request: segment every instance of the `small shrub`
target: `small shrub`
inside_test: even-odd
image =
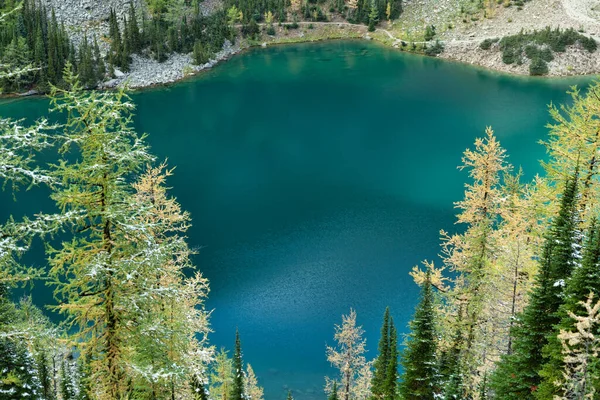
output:
[[[479,47],[483,50],[489,50],[494,43],[498,42],[498,39],[496,38],[494,39],[486,39],[482,41]]]
[[[531,61],[529,68],[530,75],[534,76],[538,76],[547,74],[548,72],[548,67],[546,62],[540,58],[536,58]]]
[[[546,47],[539,52],[539,55],[541,59],[547,62],[554,60],[554,56],[551,50],[549,50],[551,49]]]
[[[204,45],[200,40],[197,40],[194,45],[193,50],[193,56],[194,64],[201,65],[207,63],[212,55],[208,49]]]
[[[435,37],[436,33],[436,29],[434,25],[429,25],[426,27],[424,39],[426,41],[430,41]]]
[[[580,39],[580,43],[584,49],[588,50],[591,53],[596,51],[597,49],[597,43],[593,38],[589,38],[585,37]]]
[[[504,64],[512,64],[516,62],[519,57],[518,57],[513,48],[508,48],[503,50],[502,55],[502,60]]]
[[[525,52],[526,56],[530,59],[538,58],[540,54],[540,52],[537,46],[530,44],[525,47]]]
[[[276,33],[275,29],[273,25],[269,25],[266,31],[267,35],[274,36]]]
[[[432,46],[424,50],[424,53],[429,56],[436,56],[443,52],[444,48],[443,44],[438,40],[436,40],[435,44]]]
[[[242,33],[244,37],[248,37],[252,39],[254,39],[258,33],[259,33],[260,29],[258,24],[254,18],[250,18],[250,19],[249,23],[243,25],[242,28]]]

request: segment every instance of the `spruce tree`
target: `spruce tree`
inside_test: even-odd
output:
[[[96,82],[101,82],[104,80],[106,73],[106,68],[103,57],[101,55],[99,46],[95,35],[94,37],[94,52],[95,70],[95,74],[96,74],[95,78]]]
[[[231,400],[244,400],[244,375],[242,355],[240,338],[239,336],[239,332],[236,328],[235,351],[233,361],[233,365],[234,377],[231,395]]]
[[[194,400],[208,400],[208,394],[204,384],[197,376],[194,376],[192,380],[191,386],[192,394]]]
[[[437,348],[436,319],[434,291],[431,281],[431,272],[429,268],[421,288],[421,299],[416,309],[414,317],[410,324],[411,332],[408,337],[405,349],[402,354],[401,363],[403,367],[403,372],[401,377],[400,392],[403,400],[433,400],[437,396],[439,389],[436,354]]]
[[[578,175],[576,171],[575,176],[567,180],[562,197],[560,211],[546,237],[540,260],[539,270],[529,302],[514,327],[513,353],[503,356],[491,378],[490,387],[505,400],[534,399],[541,381],[539,373],[548,359],[543,353],[543,348],[548,342],[548,337],[553,331],[554,326],[560,321],[558,311],[563,299],[563,288],[573,269],[578,256],[576,243],[577,209],[576,211]]]
[[[41,386],[42,395],[45,400],[53,400],[55,397],[53,392],[52,381],[52,374],[50,370],[49,364],[48,349],[44,347],[40,347],[37,352],[38,352],[37,359],[37,364],[38,378],[40,382]]]
[[[334,382],[333,385],[331,392],[328,397],[328,400],[338,400],[338,395],[337,382]]]
[[[136,53],[141,50],[141,46],[140,33],[139,26],[137,20],[136,11],[133,2],[130,5],[128,22],[127,27],[128,27],[127,34],[129,38],[129,42],[130,48],[131,53]]]
[[[19,316],[16,307],[10,300],[10,291],[8,286],[4,283],[0,282],[0,392],[3,400],[18,400],[26,398],[38,400],[42,400],[43,389],[38,377],[38,372],[36,364],[23,339],[22,334],[12,331],[18,323]]]
[[[396,398],[398,374],[398,365],[397,332],[392,318],[390,318],[389,349],[389,355],[388,364],[387,364],[385,381],[383,387],[383,396],[384,400],[393,400]]]
[[[60,369],[60,392],[63,400],[79,400],[78,397],[80,390],[78,379],[79,375],[77,369],[76,361],[71,354],[69,354],[61,360]]]
[[[374,362],[374,374],[372,382],[372,389],[373,397],[379,399],[384,397],[384,385],[386,381],[387,371],[390,358],[390,324],[389,326],[390,314],[389,307],[387,307],[384,313],[380,339],[378,347],[378,355]]]
[[[596,299],[600,297],[600,227],[594,218],[589,229],[584,249],[581,266],[575,269],[572,275],[566,282],[564,293],[564,302],[557,313],[561,320],[554,328],[553,332],[548,337],[548,343],[544,350],[544,355],[548,360],[540,372],[543,379],[536,394],[537,399],[551,399],[562,394],[561,385],[565,385],[563,372],[565,368],[564,362],[563,345],[559,339],[560,331],[571,331],[577,322],[573,316],[583,317],[587,316],[587,311],[584,305],[587,298],[591,293]]]
[[[369,18],[368,29],[371,32],[375,31],[375,26],[377,25],[379,18],[379,12],[376,5],[375,0],[371,0],[370,11],[368,17]]]

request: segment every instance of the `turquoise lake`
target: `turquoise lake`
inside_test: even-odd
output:
[[[440,229],[455,231],[453,202],[461,199],[468,173],[457,170],[463,151],[491,125],[516,166],[522,166],[528,179],[541,172],[538,161],[546,155],[538,141],[546,137],[547,104],[567,102],[567,89],[575,83],[585,86],[591,79],[565,80],[518,78],[492,73],[468,66],[403,53],[363,41],[342,41],[255,49],[235,57],[197,78],[164,88],[141,91],[132,95],[137,107],[135,124],[139,132],[146,132],[154,153],[177,168],[169,183],[181,204],[194,218],[188,241],[200,251],[195,262],[212,283],[208,309],[213,309],[211,342],[232,349],[236,326],[240,331],[245,361],[251,363],[269,399],[283,399],[289,387],[297,400],[323,399],[324,375],[333,373],[325,358],[325,344],[333,344],[334,324],[341,322],[341,315],[354,307],[366,333],[369,357],[375,357],[382,313],[389,304],[398,329],[405,334],[419,291],[407,273],[423,259],[437,260]],[[43,188],[18,194],[16,204],[8,192],[0,196],[0,217],[53,209]],[[42,98],[1,101],[0,115],[33,119],[46,113],[48,102]],[[51,302],[50,290],[39,284],[33,292],[38,304]],[[32,259],[43,262],[39,245]]]

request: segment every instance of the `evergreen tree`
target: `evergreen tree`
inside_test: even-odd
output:
[[[536,394],[537,399],[552,399],[562,393],[562,388],[565,384],[564,379],[564,347],[559,338],[561,331],[571,331],[576,324],[575,317],[585,317],[588,313],[584,300],[591,294],[596,298],[600,298],[600,227],[594,219],[589,230],[586,243],[584,248],[581,266],[575,268],[571,277],[567,279],[564,291],[564,302],[560,307],[558,314],[560,321],[554,328],[553,332],[547,338],[548,344],[544,349],[544,355],[548,360],[540,372],[543,379]],[[593,334],[600,334],[599,330]]]
[[[235,351],[233,361],[234,379],[233,383],[231,396],[231,400],[244,400],[244,375],[242,355],[241,348],[241,344],[239,334],[239,332],[236,328]]]
[[[193,56],[194,64],[199,65],[201,65],[207,63],[210,59],[210,53],[206,48],[204,44],[199,40],[197,40],[194,45],[193,50]]]
[[[131,53],[138,53],[141,49],[140,31],[137,19],[136,12],[135,8],[132,1],[130,4],[129,15],[127,23],[127,34],[128,38],[129,46]]]
[[[24,343],[3,338],[0,338],[0,392],[5,400],[18,400],[26,398],[38,400],[43,400],[43,388],[37,376],[38,373],[32,356],[28,351]]]
[[[578,256],[576,242],[577,212],[576,207],[578,178],[577,174],[566,182],[559,213],[547,235],[540,259],[539,272],[528,304],[514,327],[514,336],[513,352],[503,357],[491,378],[490,386],[497,393],[502,393],[503,399],[534,399],[541,381],[539,373],[543,366],[548,360],[542,351],[554,326],[561,321],[557,313],[562,302],[563,287],[570,275]]]
[[[334,382],[333,385],[331,392],[328,397],[328,400],[339,400],[338,397],[338,393],[337,382]]]
[[[293,398],[291,390],[288,390],[287,398],[285,399],[290,400],[294,400],[294,398]]]
[[[96,37],[94,35],[94,50],[95,72],[96,73],[95,80],[97,82],[101,82],[104,80],[106,73],[106,67],[98,45]]]
[[[37,363],[38,379],[40,380],[42,397],[46,400],[52,400],[55,398],[53,390],[52,381],[53,376],[49,366],[48,348],[44,347],[38,348]]]
[[[379,20],[379,12],[375,2],[375,0],[371,0],[371,6],[369,14],[369,19],[368,30],[371,32],[375,31],[375,27],[377,24]]]
[[[196,376],[194,376],[191,385],[193,400],[207,400],[209,399],[207,391],[205,387],[205,383],[204,383]]]
[[[386,381],[387,371],[390,358],[390,327],[389,323],[390,317],[389,307],[386,307],[384,314],[380,339],[378,347],[378,355],[374,362],[374,375],[372,383],[372,390],[374,398],[378,398],[379,399],[384,397],[384,384]]]
[[[69,354],[61,360],[60,369],[60,392],[63,400],[79,400],[78,398],[81,390],[78,381],[79,375],[76,362],[73,358],[72,354]]]
[[[92,57],[92,50],[89,44],[88,40],[87,35],[85,35],[79,50],[79,78],[82,85],[87,88],[91,88],[95,86],[96,82],[96,75],[94,72],[94,61]]]
[[[401,362],[403,369],[403,373],[401,377],[400,392],[403,400],[433,400],[439,394],[439,387],[436,354],[437,348],[436,316],[435,307],[434,290],[431,281],[431,269],[427,267],[426,277],[421,286],[421,299],[416,309],[414,317],[410,324],[411,333],[408,337],[405,350],[402,355]]]
[[[386,400],[395,400],[396,398],[398,374],[398,366],[397,333],[392,317],[390,320],[390,328],[389,339],[390,343],[389,348],[389,355],[388,364],[386,370],[386,375],[383,387],[383,398]]]

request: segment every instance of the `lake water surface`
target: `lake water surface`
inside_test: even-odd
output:
[[[369,356],[374,358],[382,314],[388,304],[400,332],[404,332],[418,298],[418,289],[407,272],[423,259],[437,259],[440,228],[455,232],[453,202],[461,199],[467,173],[456,170],[463,152],[491,124],[514,164],[523,167],[528,178],[541,171],[538,162],[546,153],[537,142],[545,137],[548,118],[546,104],[567,102],[566,90],[575,82],[585,86],[590,80],[552,80],[509,77],[458,64],[406,54],[366,42],[345,41],[255,49],[234,58],[195,79],[166,88],[148,90],[132,95],[138,108],[135,123],[139,132],[146,132],[154,153],[178,168],[169,183],[184,208],[192,213],[193,225],[189,233],[189,243],[200,250],[195,262],[211,281],[212,344],[233,348],[235,327],[240,329],[245,361],[252,363],[268,399],[283,399],[289,387],[297,400],[322,398],[323,376],[332,372],[325,358],[325,346],[333,342],[334,326],[351,307],[357,309],[358,321],[366,329]],[[0,196],[1,215],[30,213],[50,207],[43,190],[19,195],[15,204],[7,193]],[[48,104],[43,98],[1,102],[0,115],[32,118],[45,114]],[[37,285],[35,295],[39,304],[49,301],[48,289]]]

